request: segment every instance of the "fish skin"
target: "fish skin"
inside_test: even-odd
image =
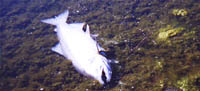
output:
[[[91,37],[92,35],[90,34],[89,25],[86,25],[86,30],[83,31],[83,26],[84,28],[85,23],[77,23],[67,24],[66,21],[68,17],[69,13],[69,11],[67,10],[53,18],[42,20],[41,21],[41,22],[53,25],[54,25],[57,27],[53,30],[56,32],[59,42],[56,46],[52,48],[52,51],[56,52],[61,55],[62,55],[66,58],[72,61],[72,63],[76,70],[86,76],[91,77],[99,81],[101,83],[99,84],[104,84],[110,82],[112,74],[112,71],[109,62],[110,60],[105,57],[99,53],[99,52],[103,50],[103,48]]]

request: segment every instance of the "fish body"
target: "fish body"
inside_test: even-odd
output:
[[[66,11],[57,16],[53,18],[42,20],[42,22],[54,25],[57,27],[53,30],[56,32],[59,42],[56,46],[51,49],[68,59],[71,60],[73,65],[76,69],[76,70],[84,75],[91,77],[97,80],[102,84],[104,84],[110,81],[111,79],[112,72],[111,68],[109,64],[109,60],[100,53],[103,49],[104,48],[101,48],[99,44],[92,38],[90,33],[89,26],[84,23],[74,23],[70,24],[66,23],[67,18],[69,14],[69,13],[66,9]]]

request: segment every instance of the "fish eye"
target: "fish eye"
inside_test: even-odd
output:
[[[83,31],[86,32],[87,26],[87,24],[85,23],[82,28]]]
[[[105,73],[103,69],[102,71],[102,76],[101,77],[105,84],[106,82],[107,84],[106,79],[107,79]]]

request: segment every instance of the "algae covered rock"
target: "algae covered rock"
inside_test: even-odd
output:
[[[168,27],[161,28],[159,29],[158,34],[156,39],[158,43],[163,42],[169,44],[171,42],[170,39],[170,38],[175,36],[183,31],[185,29],[182,27],[173,27],[170,25],[166,26]]]
[[[177,82],[176,87],[177,87],[182,90],[185,91],[198,91],[199,89],[198,85],[199,87],[199,82],[200,74],[198,71],[197,73],[193,73],[188,75],[188,76],[183,77],[179,80]]]
[[[184,9],[173,9],[172,12],[173,15],[176,16],[185,16],[189,13]]]

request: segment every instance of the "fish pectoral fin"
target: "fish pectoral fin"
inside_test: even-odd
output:
[[[51,50],[55,52],[61,54],[59,55],[64,55],[62,50],[61,47],[60,43],[57,44],[57,45],[51,48]]]

